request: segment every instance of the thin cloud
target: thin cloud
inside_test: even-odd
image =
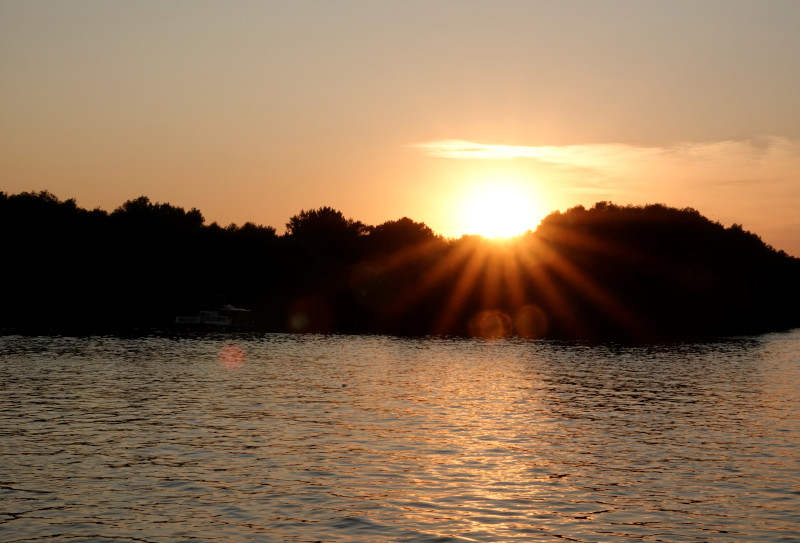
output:
[[[452,139],[453,140],[440,140],[415,144],[414,147],[421,148],[426,155],[440,158],[463,159],[488,159],[539,158],[543,155],[543,151],[546,147],[521,146],[511,145],[489,144]]]
[[[555,146],[533,146],[490,144],[451,139],[419,143],[413,145],[429,156],[439,158],[479,160],[484,159],[533,159],[543,163],[576,167],[593,168],[624,156],[640,158],[660,152],[658,148],[639,147],[622,144],[602,144]]]
[[[726,140],[707,142],[686,142],[669,146],[641,146],[618,143],[612,143],[554,146],[536,146],[493,144],[454,139],[418,143],[412,145],[428,156],[440,158],[477,160],[530,159],[549,164],[591,168],[595,168],[633,161],[676,160],[691,162],[706,162],[734,157],[739,161],[744,160],[753,165],[767,161],[800,158],[800,142],[775,135],[743,140]]]
[[[612,143],[554,146],[533,146],[492,144],[453,139],[418,143],[413,146],[431,157],[461,160],[515,160],[530,161],[533,166],[563,169],[586,180],[610,182],[618,186],[665,180],[678,185],[686,183],[717,184],[741,180],[751,180],[762,185],[778,183],[796,185],[800,168],[800,141],[776,136],[765,136],[743,140],[726,140],[707,142],[688,142],[667,146],[641,146],[618,143]]]

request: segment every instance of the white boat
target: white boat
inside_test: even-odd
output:
[[[231,317],[214,310],[207,310],[205,311],[201,311],[196,315],[177,316],[175,319],[175,324],[198,325],[204,325],[225,327],[231,325],[233,321]]]

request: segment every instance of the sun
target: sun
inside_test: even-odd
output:
[[[543,216],[542,209],[533,198],[530,192],[519,186],[498,182],[491,182],[479,186],[465,196],[459,211],[461,215],[461,232],[467,234],[476,234],[489,238],[510,238],[536,228]]]

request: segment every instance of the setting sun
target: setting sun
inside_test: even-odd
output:
[[[519,235],[528,230],[535,229],[543,215],[541,206],[537,204],[529,193],[522,188],[512,185],[492,183],[477,188],[466,196],[460,210],[461,216],[461,231],[466,234],[476,234],[489,238],[507,238]]]

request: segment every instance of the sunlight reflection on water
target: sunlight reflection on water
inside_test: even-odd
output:
[[[553,541],[566,538],[577,541],[767,541],[800,539],[800,331],[712,343],[643,347],[587,346],[543,342],[274,335],[206,338],[0,338],[0,540],[143,541]]]

